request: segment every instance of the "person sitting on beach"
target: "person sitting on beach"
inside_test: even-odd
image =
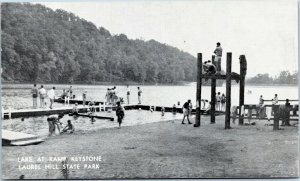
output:
[[[120,102],[117,102],[116,113],[117,119],[118,117],[119,129],[121,127],[122,121],[125,115],[125,111],[123,107],[122,107]]]
[[[56,125],[59,132],[60,134],[60,126],[62,123],[60,121],[61,117],[62,119],[64,115],[65,114],[61,113],[57,116],[51,116],[47,118],[47,120],[49,127],[49,136],[51,136],[54,132],[55,134],[55,132],[56,127],[55,129]]]
[[[71,120],[66,121],[69,123],[63,128],[62,133],[68,132],[69,133],[73,133],[75,131],[75,127],[74,126],[71,122]]]
[[[185,102],[182,108],[184,117],[183,116],[182,124],[186,124],[184,123],[185,117],[187,117],[188,123],[188,124],[192,124],[189,119],[189,105],[191,101],[192,100],[187,100],[189,101]]]

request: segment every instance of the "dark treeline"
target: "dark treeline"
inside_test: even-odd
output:
[[[115,35],[111,35],[109,31],[102,27],[98,28],[92,23],[64,10],[53,10],[42,5],[35,5],[28,3],[2,3],[1,8],[1,23],[2,29],[1,40],[2,54],[2,80],[6,82],[21,82],[70,83],[83,82],[87,83],[100,82],[126,82],[149,83],[174,83],[180,81],[195,81],[196,77],[196,58],[191,55],[173,47],[158,42],[154,40],[147,41],[139,40],[129,40],[125,34]]]
[[[291,73],[288,71],[281,71],[279,75],[274,77],[274,78],[270,76],[270,75],[266,73],[267,74],[258,74],[255,76],[247,79],[246,82],[246,83],[251,84],[262,84],[266,85],[277,84],[284,84],[297,85],[298,83],[298,74],[297,72],[293,73]]]

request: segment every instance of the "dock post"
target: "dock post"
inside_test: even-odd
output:
[[[211,122],[209,123],[214,124],[215,122],[215,113],[216,107],[215,109],[216,103],[216,79],[211,79],[211,109],[210,113],[211,117]],[[215,58],[214,54],[213,56],[212,54],[212,64],[216,65]]]
[[[241,108],[244,103],[245,87],[245,79],[247,68],[247,64],[246,60],[245,55],[240,55],[239,60],[240,58],[240,87],[239,92],[240,90],[239,95],[239,108]],[[244,124],[244,120],[241,116],[241,111],[239,111],[239,125],[243,125]]]
[[[230,129],[230,115],[231,99],[231,71],[232,57],[232,53],[228,51],[226,59],[227,58],[226,77],[226,105],[225,122],[225,129]]]
[[[279,110],[279,105],[273,105],[272,109],[274,112],[274,119],[273,130],[279,130],[279,122],[280,117],[279,113],[280,115]]]
[[[197,58],[198,62],[197,63],[197,83],[196,100],[196,118],[195,122],[194,127],[199,127],[201,124],[201,118],[200,114],[201,108],[201,94],[202,78],[201,79],[202,71],[202,53],[198,53]]]

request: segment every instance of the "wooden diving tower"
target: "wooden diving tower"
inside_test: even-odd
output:
[[[226,75],[218,74],[211,74],[213,75],[202,74],[202,53],[198,53],[197,60],[198,61],[197,66],[197,80],[196,103],[196,118],[195,122],[194,127],[199,127],[201,124],[201,118],[200,114],[201,106],[201,95],[202,83],[202,79],[211,79],[211,109],[210,113],[211,117],[211,124],[215,124],[215,115],[216,109],[215,111],[216,97],[216,80],[221,79],[226,80],[226,99],[225,122],[225,129],[230,129],[230,119],[231,97],[231,81],[234,80],[238,81],[240,87],[239,92],[239,106],[241,107],[244,103],[245,82],[245,78],[247,70],[247,63],[245,55],[240,55],[239,59],[240,61],[240,74],[232,72],[232,53],[228,52],[226,55]],[[241,118],[241,111],[239,111],[239,124],[242,125],[244,120]],[[212,58],[212,62],[215,66],[215,57],[213,54]]]

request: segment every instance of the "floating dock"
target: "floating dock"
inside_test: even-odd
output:
[[[83,114],[79,113],[77,116],[87,117],[92,118],[103,119],[107,119],[111,121],[114,121],[114,118],[112,117],[108,117],[95,115],[87,114]],[[69,116],[73,116],[73,114],[71,113],[69,113]]]
[[[27,145],[36,144],[43,142],[44,142],[44,140],[37,138],[39,137],[35,135],[18,132],[13,131],[5,130],[2,129],[2,145],[5,146],[11,145],[12,146],[23,146]]]
[[[73,107],[69,106],[64,106],[66,107],[59,107],[51,109],[47,108],[30,109],[10,110],[3,110],[2,114],[4,119],[14,118],[27,117],[41,116],[57,114],[62,113],[67,114],[72,113]],[[166,113],[167,112],[172,112],[173,108],[171,107],[155,106],[143,105],[137,104],[139,105],[123,105],[124,109],[127,110],[140,110],[138,109],[144,110],[148,110],[148,112],[151,108],[153,111],[162,111],[162,108],[164,108]],[[100,104],[100,105],[93,107],[98,111],[102,111],[115,110],[117,106],[105,105]],[[87,112],[89,107],[80,105],[78,107],[78,112],[81,113],[85,113]],[[206,110],[201,110],[201,115],[206,115],[210,113],[205,111]],[[182,108],[176,108],[176,112],[178,113],[182,113]],[[224,112],[218,111],[216,111],[215,114],[218,115],[224,114]],[[196,114],[196,110],[192,109],[192,114]]]

